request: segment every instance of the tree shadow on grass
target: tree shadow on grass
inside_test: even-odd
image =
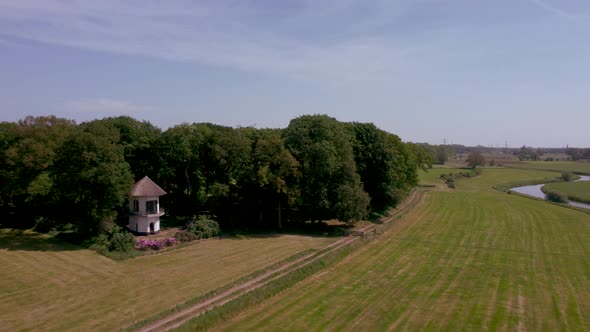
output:
[[[11,229],[0,229],[0,250],[20,251],[71,251],[84,249],[80,247],[56,238],[51,235],[39,233],[31,230]]]
[[[237,240],[269,238],[277,238],[282,236],[291,235],[315,237],[319,237],[323,238],[330,237],[338,237],[347,236],[354,227],[355,226],[332,220],[331,221],[311,222],[302,222],[286,225],[281,230],[273,229],[258,228],[235,230],[225,233],[218,238]]]
[[[365,219],[368,221],[373,224],[375,224],[380,225],[384,223],[384,219],[387,218],[390,212],[390,210],[386,210],[388,211],[376,212],[371,212],[367,218]]]

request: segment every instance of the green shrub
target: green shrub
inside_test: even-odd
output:
[[[221,231],[218,223],[214,220],[208,216],[202,215],[196,220],[191,222],[187,225],[186,230],[194,234],[199,238],[208,238],[213,237],[219,235]]]
[[[109,235],[105,234],[100,234],[99,236],[95,238],[94,243],[95,245],[106,248],[110,247],[110,239]]]
[[[446,183],[449,188],[453,188],[454,190],[455,186],[454,179],[461,178],[469,178],[477,176],[482,174],[483,170],[479,168],[474,168],[476,169],[471,169],[470,171],[454,173],[442,174],[440,177],[441,181],[442,180]]]
[[[562,172],[561,175],[561,177],[564,181],[569,182],[574,180],[575,176],[572,172]]]
[[[96,243],[90,246],[89,249],[94,251],[104,256],[108,256],[109,251],[107,247]]]
[[[553,202],[562,203],[568,203],[569,201],[567,195],[564,194],[564,193],[556,191],[548,191],[545,196],[546,200]]]
[[[135,243],[135,237],[130,232],[123,231],[121,227],[112,224],[108,227],[104,227],[101,234],[93,238],[89,249],[96,251],[98,253],[112,258],[111,253],[117,252],[126,253],[133,251]]]
[[[189,242],[200,239],[199,238],[199,237],[193,233],[188,231],[179,231],[173,236],[180,242]]]
[[[125,252],[130,251],[134,248],[135,242],[135,238],[132,233],[126,232],[119,232],[114,234],[110,240],[109,250],[114,251]]]
[[[99,233],[102,234],[111,234],[119,232],[122,228],[115,224],[114,219],[112,216],[107,216],[100,221],[99,226]]]

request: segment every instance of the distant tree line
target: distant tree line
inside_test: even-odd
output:
[[[542,155],[552,153],[563,153],[567,155],[569,159],[576,161],[585,159],[590,161],[590,148],[539,148],[535,149],[527,146],[522,146],[521,148],[513,152],[514,155],[518,156],[520,160],[542,160],[551,161],[555,160],[551,157],[544,158]]]
[[[444,165],[455,153],[451,145],[433,145],[426,143],[416,143],[428,154],[428,158],[432,161],[432,164],[439,165]]]
[[[590,148],[567,148],[566,150],[565,148],[565,153],[573,160],[581,160],[583,159],[590,160]]]
[[[531,160],[535,161],[540,159],[544,152],[540,149],[535,149],[531,147],[523,146],[517,151],[513,152],[514,155],[518,157],[521,161],[527,160]]]
[[[568,157],[562,157],[563,161],[567,159],[576,161],[579,160],[590,160],[590,148],[534,148],[525,145],[519,148],[495,147],[488,147],[479,145],[475,146],[466,146],[458,144],[440,145],[433,145],[426,143],[417,143],[426,149],[429,153],[433,163],[441,165],[446,163],[452,155],[468,155],[474,152],[485,154],[496,154],[500,152],[506,154],[512,154],[522,161],[531,160],[535,161],[539,160],[550,161],[560,160],[553,155],[565,154]],[[550,156],[544,156],[548,154]]]
[[[286,129],[233,128],[207,123],[184,123],[162,131],[150,123],[123,116],[103,119],[77,124],[73,121],[53,116],[27,117],[19,122],[0,122],[0,205],[4,212],[2,227],[21,227],[68,228],[80,233],[99,234],[102,225],[117,221],[121,226],[127,223],[127,194],[133,182],[147,175],[169,193],[160,199],[169,217],[179,217],[203,214],[214,215],[224,230],[241,229],[295,227],[304,221],[317,221],[335,218],[350,223],[363,219],[370,212],[380,212],[399,203],[418,182],[418,169],[432,166],[432,155],[424,146],[402,142],[399,137],[367,123],[344,123],[325,115],[307,115],[293,119]]]

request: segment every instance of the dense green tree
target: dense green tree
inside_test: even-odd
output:
[[[207,162],[201,152],[206,141],[211,134],[211,130],[205,125],[189,124],[185,123],[170,128],[164,132],[156,143],[156,150],[160,160],[159,171],[156,180],[168,191],[168,195],[163,197],[163,201],[168,204],[169,213],[179,215],[193,215],[203,206],[207,198],[207,189],[205,185],[205,176],[202,169],[203,165]]]
[[[118,144],[122,146],[124,150],[125,159],[130,166],[131,171],[136,181],[147,175],[154,180],[158,178],[159,155],[157,153],[156,145],[161,134],[160,129],[146,121],[139,121],[128,116],[120,116],[107,118],[95,121],[100,122],[117,130],[120,138]]]
[[[198,214],[214,214],[224,229],[282,227],[285,222],[306,220],[321,221],[334,217],[350,223],[364,218],[369,209],[382,210],[399,202],[417,182],[417,169],[431,167],[432,158],[423,145],[403,143],[398,137],[369,124],[345,124],[323,114],[294,118],[287,129],[233,128],[206,123],[180,124],[163,132],[149,123],[124,116],[91,121],[77,126],[73,121],[51,117],[29,117],[16,123],[0,123],[0,205],[19,221],[26,214],[30,220],[40,216],[49,227],[72,223],[79,232],[94,234],[114,220],[117,211],[124,223],[126,211],[125,199],[133,180],[148,175],[168,192],[161,201],[170,217],[191,217]]]
[[[239,210],[243,197],[239,193],[243,184],[254,172],[251,160],[252,142],[248,134],[249,129],[239,129],[207,124],[212,131],[202,151],[201,160],[208,196],[207,207],[218,216],[222,225],[232,228],[240,226],[238,218]]]
[[[534,149],[530,147],[524,146],[522,146],[515,154],[518,156],[519,160],[538,160],[539,156],[538,152]]]
[[[398,136],[392,134],[388,134],[389,145],[393,146],[395,151],[394,158],[391,164],[391,172],[394,178],[392,182],[393,183],[392,196],[395,198],[393,206],[397,205],[418,183],[418,172],[420,165],[418,157],[414,154],[414,150],[408,145],[402,142]]]
[[[365,192],[360,180],[360,176],[356,174],[354,176],[353,182],[340,185],[337,189],[336,194],[336,200],[334,204],[334,216],[339,220],[351,223],[364,219],[367,215],[371,200],[369,194]]]
[[[427,147],[423,145],[412,143],[405,143],[415,157],[417,167],[425,171],[428,169],[432,168],[433,164],[433,160],[432,155],[429,151]]]
[[[352,143],[354,139],[352,134],[343,123],[325,115],[308,115],[293,119],[284,132],[286,146],[300,164],[302,176],[299,183],[301,192],[301,204],[306,218],[314,220],[322,220],[335,217],[337,210],[339,215],[346,216],[354,215],[354,219],[342,220],[348,222],[354,222],[361,215],[366,214],[368,205],[353,207],[363,213],[343,213],[344,208],[353,206],[353,201],[345,202],[339,201],[339,199],[356,199],[359,195],[359,182],[354,160]],[[364,200],[357,199],[361,204]],[[349,195],[352,191],[355,195]]]
[[[164,199],[171,204],[171,213],[179,215],[192,215],[197,214],[201,211],[207,211],[216,214],[222,224],[233,224],[234,205],[240,203],[240,198],[237,194],[242,184],[253,172],[253,167],[250,161],[251,157],[252,142],[249,137],[247,129],[237,129],[205,123],[197,124],[184,124],[170,128],[162,134],[158,144],[159,155],[163,158],[160,173],[160,180],[168,189],[170,195]]]
[[[478,166],[482,166],[482,167],[486,165],[486,161],[485,157],[479,152],[475,151],[469,154],[467,159],[466,161],[468,166],[474,168]]]
[[[54,184],[52,192],[56,200],[56,206],[60,212],[58,216],[61,223],[70,223],[74,225],[79,233],[90,234],[98,233],[101,222],[114,217],[115,209],[124,203],[130,188],[133,183],[133,178],[128,165],[124,159],[124,148],[118,144],[119,136],[117,131],[100,123],[90,123],[82,126],[68,135],[61,147],[57,151],[57,157],[51,169],[52,180]]]
[[[57,150],[62,144],[65,138],[76,124],[72,121],[52,116],[34,117],[30,116],[11,125],[6,124],[1,127],[0,132],[2,136],[1,155],[2,170],[0,172],[0,176],[2,204],[6,204],[11,214],[18,214],[18,217],[10,218],[20,222],[11,226],[30,227],[34,217],[47,208],[48,196],[52,184],[48,171],[56,158]]]
[[[444,165],[448,160],[452,152],[450,147],[446,145],[436,145],[438,146],[434,146],[434,154],[433,159],[435,164],[442,165]]]
[[[253,155],[253,162],[257,177],[258,187],[262,191],[258,197],[259,220],[263,218],[264,205],[266,196],[277,204],[277,227],[282,228],[282,212],[284,205],[290,205],[294,203],[297,198],[299,193],[298,189],[295,185],[299,176],[299,163],[286,148],[280,130],[266,129],[258,131],[254,140]]]
[[[13,164],[9,157],[8,152],[15,143],[17,139],[15,132],[16,123],[4,122],[0,122],[0,206],[5,208],[12,204],[11,202],[14,192],[9,184],[14,180],[14,172],[11,168]]]
[[[354,155],[358,173],[362,182],[364,190],[370,195],[372,207],[377,210],[382,210],[390,206],[395,205],[397,198],[396,187],[399,183],[395,173],[394,164],[396,161],[396,156],[399,152],[394,141],[387,136],[392,135],[377,128],[375,125],[366,123],[351,123],[350,127],[355,135],[354,146]]]

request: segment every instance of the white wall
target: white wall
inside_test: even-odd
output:
[[[157,207],[158,211],[160,211],[159,198],[158,196],[148,197],[137,197],[133,196],[129,198],[129,211],[133,211],[134,209],[133,203],[135,199],[139,201],[139,213],[141,214],[145,214],[146,212],[146,202],[154,200],[157,201]]]
[[[129,211],[130,211],[128,228],[132,230],[141,233],[150,233],[150,223],[154,223],[154,231],[157,232],[160,230],[160,226],[159,215],[146,215],[146,202],[154,200],[157,201],[157,211],[160,212],[159,198],[158,196],[148,197],[135,197],[133,196],[129,198]],[[140,215],[137,215],[132,214],[134,210],[134,200],[139,200],[139,211],[136,212]]]
[[[134,215],[130,215],[128,228],[131,230],[141,233],[150,233],[150,223],[154,223],[154,231],[157,232],[160,230],[160,222],[158,216],[151,217]]]

